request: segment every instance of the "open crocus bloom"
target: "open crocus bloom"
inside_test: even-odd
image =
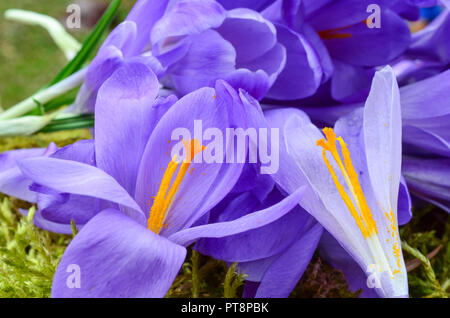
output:
[[[372,89],[364,109],[360,109],[341,119],[337,122],[334,129],[324,128],[324,134],[306,118],[301,116],[293,116],[286,122],[284,134],[288,151],[297,164],[296,168],[301,174],[298,178],[308,183],[311,189],[305,195],[300,204],[317,219],[353,258],[370,278],[375,278],[378,283],[374,285],[378,294],[383,297],[406,297],[408,293],[406,270],[402,255],[398,231],[397,208],[398,204],[401,161],[401,123],[399,95],[395,77],[390,67],[386,67],[381,71],[377,72],[372,84]],[[296,179],[282,170],[275,180],[288,191]]]
[[[263,18],[260,13],[246,8],[238,8],[227,11],[218,2],[210,0],[184,0],[170,2],[165,13],[162,18],[158,20],[151,31],[151,52],[167,70],[162,77],[162,82],[182,95],[204,86],[213,86],[217,79],[226,80],[232,87],[244,89],[257,99],[262,99],[285,66],[286,58],[286,51],[282,43],[277,38],[277,30],[271,22]]]
[[[218,157],[214,162],[196,161],[197,156],[207,151],[211,143],[204,143],[196,138],[194,119],[202,121],[204,129],[215,128],[225,133],[226,127],[247,127],[247,113],[258,104],[250,101],[243,92],[237,92],[224,82],[217,82],[216,87],[197,90],[174,103],[155,101],[158,89],[156,75],[142,63],[130,63],[115,72],[99,90],[96,107],[95,141],[86,141],[58,151],[51,158],[43,157],[23,159],[18,164],[24,175],[35,182],[33,188],[42,195],[39,205],[53,201],[46,217],[68,224],[72,218],[83,227],[65,251],[54,277],[52,291],[52,297],[161,297],[165,295],[183,263],[188,245],[202,237],[221,237],[236,234],[269,224],[289,212],[299,201],[302,194],[302,188],[280,202],[263,210],[232,221],[205,225],[202,217],[226,195],[237,181],[243,168],[243,163],[225,163],[225,158]],[[70,288],[67,283],[73,263],[80,267],[80,288]],[[63,208],[54,204],[55,198],[66,198]],[[183,128],[183,135],[172,136],[175,130]],[[232,144],[228,143],[221,156],[226,156]],[[187,130],[194,138],[185,136]],[[179,146],[173,155],[172,150]]]

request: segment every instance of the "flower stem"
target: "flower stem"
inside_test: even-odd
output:
[[[44,104],[61,95],[80,85],[83,81],[85,77],[87,70],[87,66],[79,71],[70,76],[63,80],[53,85],[38,92],[30,97],[19,103],[13,106],[2,113],[0,113],[0,120],[5,119],[11,119],[25,114],[32,110],[36,107],[36,103]]]

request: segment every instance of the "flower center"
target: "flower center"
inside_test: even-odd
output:
[[[164,174],[158,191],[151,208],[148,223],[148,228],[155,233],[159,234],[164,225],[165,220],[172,203],[193,159],[198,153],[202,152],[205,148],[198,140],[194,139],[188,141],[182,140],[184,146],[186,151],[186,158],[182,161],[181,166],[176,160],[176,156],[174,156],[168,165]],[[179,165],[180,166],[179,170],[172,184],[171,183],[173,176],[177,170]]]
[[[352,163],[349,151],[341,136],[337,138],[332,128],[324,128],[323,131],[327,140],[321,139],[317,141],[317,145],[323,147],[323,159],[332,177],[338,191],[365,238],[378,233],[377,226],[362,190],[359,180]],[[346,183],[354,200],[353,201],[352,201],[339,181],[333,168],[326,156],[326,151],[329,151],[343,175]],[[341,147],[344,162],[343,163],[336,147],[336,140],[338,141]],[[356,208],[353,202],[354,201],[356,204]]]
[[[353,34],[349,33],[338,33],[338,32],[346,29],[350,27],[351,26],[344,26],[346,27],[332,28],[333,29],[319,31],[317,32],[320,38],[323,39],[336,39],[351,38]]]
[[[334,183],[341,197],[345,203],[356,223],[367,242],[376,263],[381,264],[381,271],[388,271],[391,277],[395,274],[400,273],[401,264],[400,263],[400,253],[398,240],[398,236],[396,228],[395,217],[392,211],[384,214],[392,224],[388,230],[392,237],[393,241],[393,254],[396,259],[397,268],[392,271],[391,267],[381,246],[378,235],[378,228],[363,192],[356,172],[352,163],[350,153],[342,137],[336,137],[332,128],[323,128],[326,139],[321,139],[317,141],[317,145],[323,148],[322,157],[332,177]],[[353,199],[352,201],[343,186],[339,181],[335,172],[326,155],[326,151],[329,151],[336,163],[344,178]],[[340,144],[343,160],[343,162],[338,151],[336,140]]]

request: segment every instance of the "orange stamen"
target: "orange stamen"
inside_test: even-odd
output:
[[[345,143],[341,137],[337,138],[332,128],[324,128],[323,131],[327,139],[321,139],[317,141],[317,145],[323,147],[323,159],[330,173],[338,191],[343,200],[346,205],[364,237],[365,238],[378,233],[377,227],[370,210],[358,179],[358,175],[355,170],[351,160],[350,153]],[[326,151],[329,151],[343,175],[347,185],[354,200],[356,207],[339,181],[333,168],[326,156]],[[343,156],[344,164],[342,161],[337,148],[336,141],[339,142]]]
[[[148,221],[148,228],[158,235],[163,227],[167,228],[167,224],[164,224],[167,214],[179,188],[194,157],[206,148],[197,140],[194,139],[189,141],[182,140],[186,150],[186,157],[183,161],[176,177],[172,184],[171,183],[173,176],[179,165],[176,161],[176,155],[170,161],[162,179],[161,184],[150,211],[150,215]]]

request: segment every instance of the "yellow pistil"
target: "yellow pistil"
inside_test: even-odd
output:
[[[323,148],[322,157],[330,173],[338,191],[363,235],[366,238],[378,233],[377,227],[359,182],[358,175],[355,170],[352,163],[349,150],[341,137],[336,138],[333,129],[329,128],[324,128],[323,131],[327,139],[321,139],[317,141],[317,145]],[[333,168],[326,156],[326,151],[329,151],[343,175],[347,185],[354,200],[356,207],[339,181]],[[336,141],[340,143],[344,164],[342,161],[338,151]]]
[[[194,157],[206,148],[198,141],[193,139],[189,141],[182,141],[186,151],[186,157],[182,162],[180,168],[176,177],[171,186],[172,177],[180,164],[176,161],[176,155],[170,161],[162,179],[161,184],[150,211],[150,215],[148,221],[148,229],[159,235],[162,228],[168,226],[164,224],[167,214],[179,188]]]

